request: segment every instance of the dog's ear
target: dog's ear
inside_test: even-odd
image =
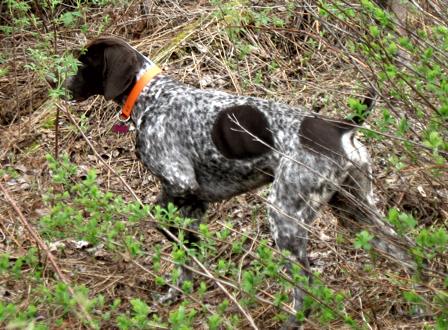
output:
[[[123,45],[115,45],[104,48],[103,80],[104,96],[107,100],[111,100],[124,93],[134,81],[138,70],[138,62],[136,53],[129,48]]]

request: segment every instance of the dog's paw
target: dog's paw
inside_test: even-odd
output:
[[[155,298],[156,302],[159,304],[165,305],[169,305],[174,303],[180,300],[181,296],[182,296],[181,292],[173,288],[169,288],[168,292],[165,294],[161,295],[157,295]]]
[[[303,330],[304,328],[302,323],[297,320],[295,316],[291,315],[288,320],[285,321],[282,325],[280,329],[283,330]]]

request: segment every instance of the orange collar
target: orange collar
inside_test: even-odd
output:
[[[148,82],[161,72],[161,70],[158,66],[154,65],[147,70],[143,75],[135,84],[128,96],[120,114],[119,118],[123,121],[127,121],[130,117],[133,107],[136,101],[144,87],[148,84]]]

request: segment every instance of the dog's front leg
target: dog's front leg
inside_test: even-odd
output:
[[[199,238],[196,234],[199,224],[203,217],[207,209],[208,204],[198,198],[194,194],[188,193],[183,196],[174,195],[169,187],[165,186],[160,193],[157,201],[159,205],[166,208],[170,202],[177,208],[182,217],[191,219],[192,223],[188,227],[184,237],[185,239],[185,244],[188,249],[196,249]],[[157,300],[161,303],[170,303],[175,301],[180,298],[181,295],[179,291],[173,288],[170,288],[167,293]],[[182,288],[184,282],[192,280],[192,272],[182,265],[180,274],[176,284],[177,288]],[[168,229],[174,236],[178,237],[179,229],[175,227],[169,227]],[[163,230],[160,231],[168,238],[168,240],[173,241],[172,237]]]

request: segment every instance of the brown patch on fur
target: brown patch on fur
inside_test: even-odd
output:
[[[318,154],[322,154],[334,158],[341,157],[344,153],[341,139],[343,134],[349,131],[352,127],[341,123],[333,122],[317,117],[305,117],[301,124],[299,134],[301,143],[306,149]]]
[[[226,158],[233,159],[245,159],[260,156],[270,151],[270,147],[274,146],[272,133],[269,130],[269,124],[263,113],[253,106],[247,105],[231,106],[223,110],[219,113],[212,130],[212,139],[217,148]],[[249,134],[243,130],[243,128],[251,133]],[[264,142],[264,144],[256,139],[255,137]]]

